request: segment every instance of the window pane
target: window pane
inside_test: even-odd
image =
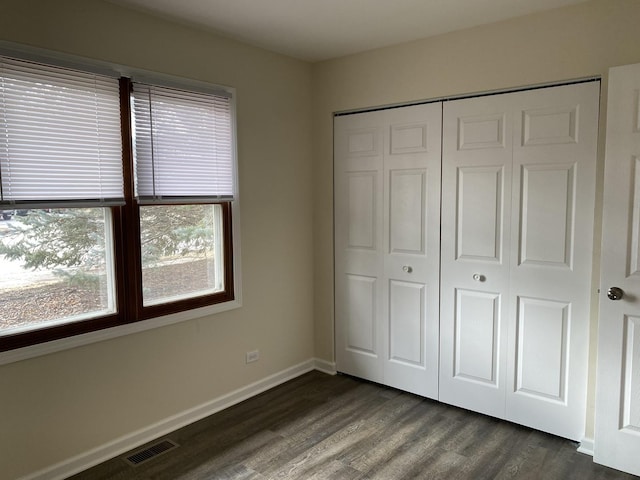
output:
[[[122,143],[120,129],[120,103],[118,79],[76,70],[4,57],[0,57],[0,198],[6,205],[9,201],[96,200],[103,204],[123,203]]]
[[[0,335],[11,334],[100,316],[116,312],[113,283],[112,244],[110,210],[106,208],[76,208],[72,209],[24,210],[0,210],[0,308]]]
[[[224,290],[222,235],[222,210],[220,205],[202,204],[190,205],[157,205],[140,207],[140,214],[142,261],[143,305],[148,306],[208,294],[216,293]]]
[[[233,166],[234,159],[231,98],[223,96],[142,84],[133,82],[133,118],[136,195],[143,200],[172,197],[185,198],[201,197],[212,198],[233,198],[234,193]]]

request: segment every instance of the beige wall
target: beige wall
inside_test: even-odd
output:
[[[468,93],[494,90],[599,75],[603,77],[603,91],[606,97],[606,79],[608,68],[616,65],[640,62],[640,0],[594,0],[579,5],[484,26],[315,64],[313,68],[314,195],[315,285],[315,330],[316,356],[326,359],[334,359],[333,332],[332,124],[332,112]],[[601,211],[604,123],[606,103],[602,101],[601,135],[598,175],[598,191],[595,235],[597,247],[594,253],[594,292],[597,288]],[[587,435],[591,437],[593,424],[597,298],[594,293],[590,369],[590,393],[588,405]]]
[[[60,462],[314,357],[313,349],[311,119],[311,65],[134,12],[98,0],[2,0],[0,7],[0,39],[234,87],[237,91],[238,140],[241,205],[243,307],[233,311],[6,365],[0,367],[0,479],[13,479]],[[260,348],[260,362],[245,365],[244,352]]]

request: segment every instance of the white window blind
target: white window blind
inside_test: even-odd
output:
[[[228,96],[187,91],[133,82],[134,149],[136,194],[141,203],[201,200],[232,199],[234,195],[234,159],[231,100]]]
[[[60,201],[75,203],[94,202],[104,205],[123,203],[122,148],[120,125],[119,84],[116,78],[0,56],[0,204],[27,203],[53,203]]]

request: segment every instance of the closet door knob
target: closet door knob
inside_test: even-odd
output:
[[[480,282],[484,282],[486,278],[485,276],[481,274],[475,273],[472,278],[473,278],[473,280]]]
[[[402,267],[402,270],[407,273],[412,273],[413,269],[411,266],[406,265]]]

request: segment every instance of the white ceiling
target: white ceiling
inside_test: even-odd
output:
[[[189,24],[199,26],[247,43],[307,61],[319,61],[489,23],[554,8],[580,3],[587,0],[108,0],[115,3]]]

